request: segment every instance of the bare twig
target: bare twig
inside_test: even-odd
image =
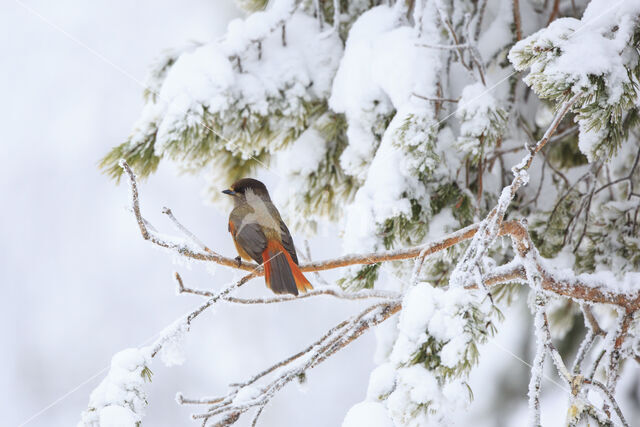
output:
[[[466,49],[470,48],[470,45],[467,43],[460,44],[446,45],[438,44],[420,43],[416,43],[417,48],[418,47],[422,47],[434,49],[450,50],[451,49],[457,50]]]
[[[474,40],[476,41],[478,40],[482,25],[484,15],[488,1],[489,0],[480,0],[479,5],[480,3],[477,13],[478,18],[477,19],[474,34]]]
[[[515,36],[516,34],[516,41],[518,41],[522,40],[522,30],[519,4],[519,0],[512,0],[512,4],[514,24],[516,31]]]
[[[633,193],[633,176],[638,165],[640,160],[640,148],[637,153],[629,173],[627,176],[620,178],[603,185],[603,186],[596,190],[594,194],[598,194],[601,191],[613,185],[617,184],[621,182],[628,181],[629,183],[629,191],[628,200]]]
[[[158,246],[172,250],[186,257],[199,260],[215,262],[219,264],[240,269],[251,272],[262,272],[262,267],[256,268],[255,264],[248,263],[243,261],[239,263],[234,258],[229,258],[213,253],[201,252],[193,249],[186,245],[169,241],[160,237],[153,231],[148,228],[146,220],[142,217],[140,209],[138,192],[136,179],[135,175],[125,160],[121,160],[120,164],[128,176],[130,184],[132,199],[132,209],[143,238]]]
[[[412,95],[418,98],[429,101],[434,102],[446,102],[455,103],[459,102],[459,97],[458,99],[444,98],[434,98],[421,95],[414,92],[413,91]]]
[[[611,392],[601,383],[597,381],[593,380],[585,379],[583,383],[594,386],[601,391],[605,395],[609,402],[613,407],[621,422],[625,427],[630,427],[624,416],[615,398]]]
[[[375,298],[393,300],[397,300],[401,298],[401,294],[391,291],[386,291],[369,289],[365,289],[355,292],[345,292],[338,288],[314,289],[298,296],[293,296],[289,295],[266,298],[241,298],[229,296],[225,296],[221,299],[232,303],[245,304],[265,304],[276,303],[299,300],[317,296],[325,295],[347,300],[359,300]],[[216,293],[209,291],[190,288],[185,287],[182,277],[176,271],[175,276],[178,285],[179,293],[188,293],[208,297],[216,296]]]
[[[557,16],[559,11],[559,6],[560,0],[554,0],[554,1],[551,13],[547,22],[547,26],[556,19]]]
[[[162,207],[162,213],[168,216],[174,224],[178,230],[179,230],[193,242],[197,244],[202,249],[207,252],[216,254],[203,243],[190,231],[179,222],[173,214],[171,209],[166,207]]]
[[[591,348],[597,336],[602,336],[606,334],[600,327],[592,312],[591,307],[587,304],[581,304],[582,309],[587,329],[587,333],[580,346],[576,355],[573,366],[572,371],[575,375],[583,371],[583,367],[582,365],[585,357]]]
[[[557,370],[560,375],[559,376],[564,379],[568,386],[571,387],[572,383],[573,377],[567,368],[558,351],[552,341],[549,326],[547,315],[543,309],[543,322],[542,327],[545,337],[546,342],[546,346]]]

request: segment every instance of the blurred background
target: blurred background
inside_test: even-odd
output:
[[[240,15],[231,0],[191,0],[187,2],[160,0],[82,2],[77,0],[43,1],[6,1],[0,4],[0,50],[3,59],[0,75],[0,160],[1,252],[2,296],[0,300],[0,385],[6,397],[0,401],[3,426],[75,426],[87,405],[89,394],[102,379],[114,352],[148,343],[164,328],[201,302],[196,296],[176,296],[173,272],[179,270],[188,286],[217,290],[236,277],[229,269],[185,262],[144,242],[130,212],[127,185],[117,185],[97,169],[97,162],[111,147],[125,140],[142,108],[142,83],[149,65],[163,49],[181,46],[193,40],[205,41],[222,35],[229,20]],[[168,369],[155,360],[145,426],[195,425],[188,417],[194,408],[177,406],[174,396],[179,390],[189,397],[224,395],[228,383],[241,380],[307,346],[327,329],[358,310],[359,303],[326,298],[263,307],[221,305],[199,318],[186,338],[186,363]],[[348,408],[365,397],[368,375],[374,366],[375,337],[371,331],[309,373],[306,384],[286,387],[263,412],[262,426],[339,426]],[[499,337],[482,348],[481,366],[470,377],[475,397],[470,413],[460,415],[462,425],[523,425],[526,415],[526,398],[532,334],[524,297],[507,312]],[[203,178],[180,174],[165,161],[156,174],[140,185],[143,214],[162,232],[177,234],[160,209],[166,205],[209,246],[224,254],[236,255],[226,227],[227,213],[203,202]],[[637,365],[625,367],[619,389],[623,408],[629,418],[640,417],[631,399],[640,393]],[[546,379],[543,406],[543,425],[563,425],[565,401],[557,398],[555,386]],[[310,240],[314,259],[336,256],[340,243],[329,235]],[[240,290],[239,295],[267,295],[263,282],[258,279]],[[247,425],[252,418],[246,416],[238,425]],[[300,246],[305,236],[293,236]]]

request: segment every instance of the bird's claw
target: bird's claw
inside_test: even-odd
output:
[[[237,256],[235,259],[236,262],[238,267],[240,267],[242,264],[242,260],[240,256]]]

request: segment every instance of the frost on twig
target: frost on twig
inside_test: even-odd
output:
[[[370,328],[382,322],[398,311],[401,307],[399,302],[385,303],[373,304],[360,313],[344,321],[332,328],[318,340],[302,351],[272,366],[242,383],[231,385],[231,390],[226,396],[210,399],[188,399],[181,396],[178,403],[187,404],[209,405],[207,411],[193,415],[193,419],[202,419],[205,423],[210,419],[215,418],[219,420],[217,425],[230,425],[242,414],[252,409],[257,408],[257,417],[262,412],[262,408],[267,404],[279,390],[292,381],[302,379],[309,370],[321,363],[338,351],[346,346]]]

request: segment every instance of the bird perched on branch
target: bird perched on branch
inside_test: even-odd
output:
[[[222,193],[232,196],[235,205],[229,216],[229,231],[232,236],[239,255],[238,263],[242,257],[247,260],[252,260],[264,266],[266,285],[276,294],[297,294],[314,288],[299,269],[296,251],[290,232],[270,198],[267,188],[263,183],[255,179],[245,178],[239,180]]]

